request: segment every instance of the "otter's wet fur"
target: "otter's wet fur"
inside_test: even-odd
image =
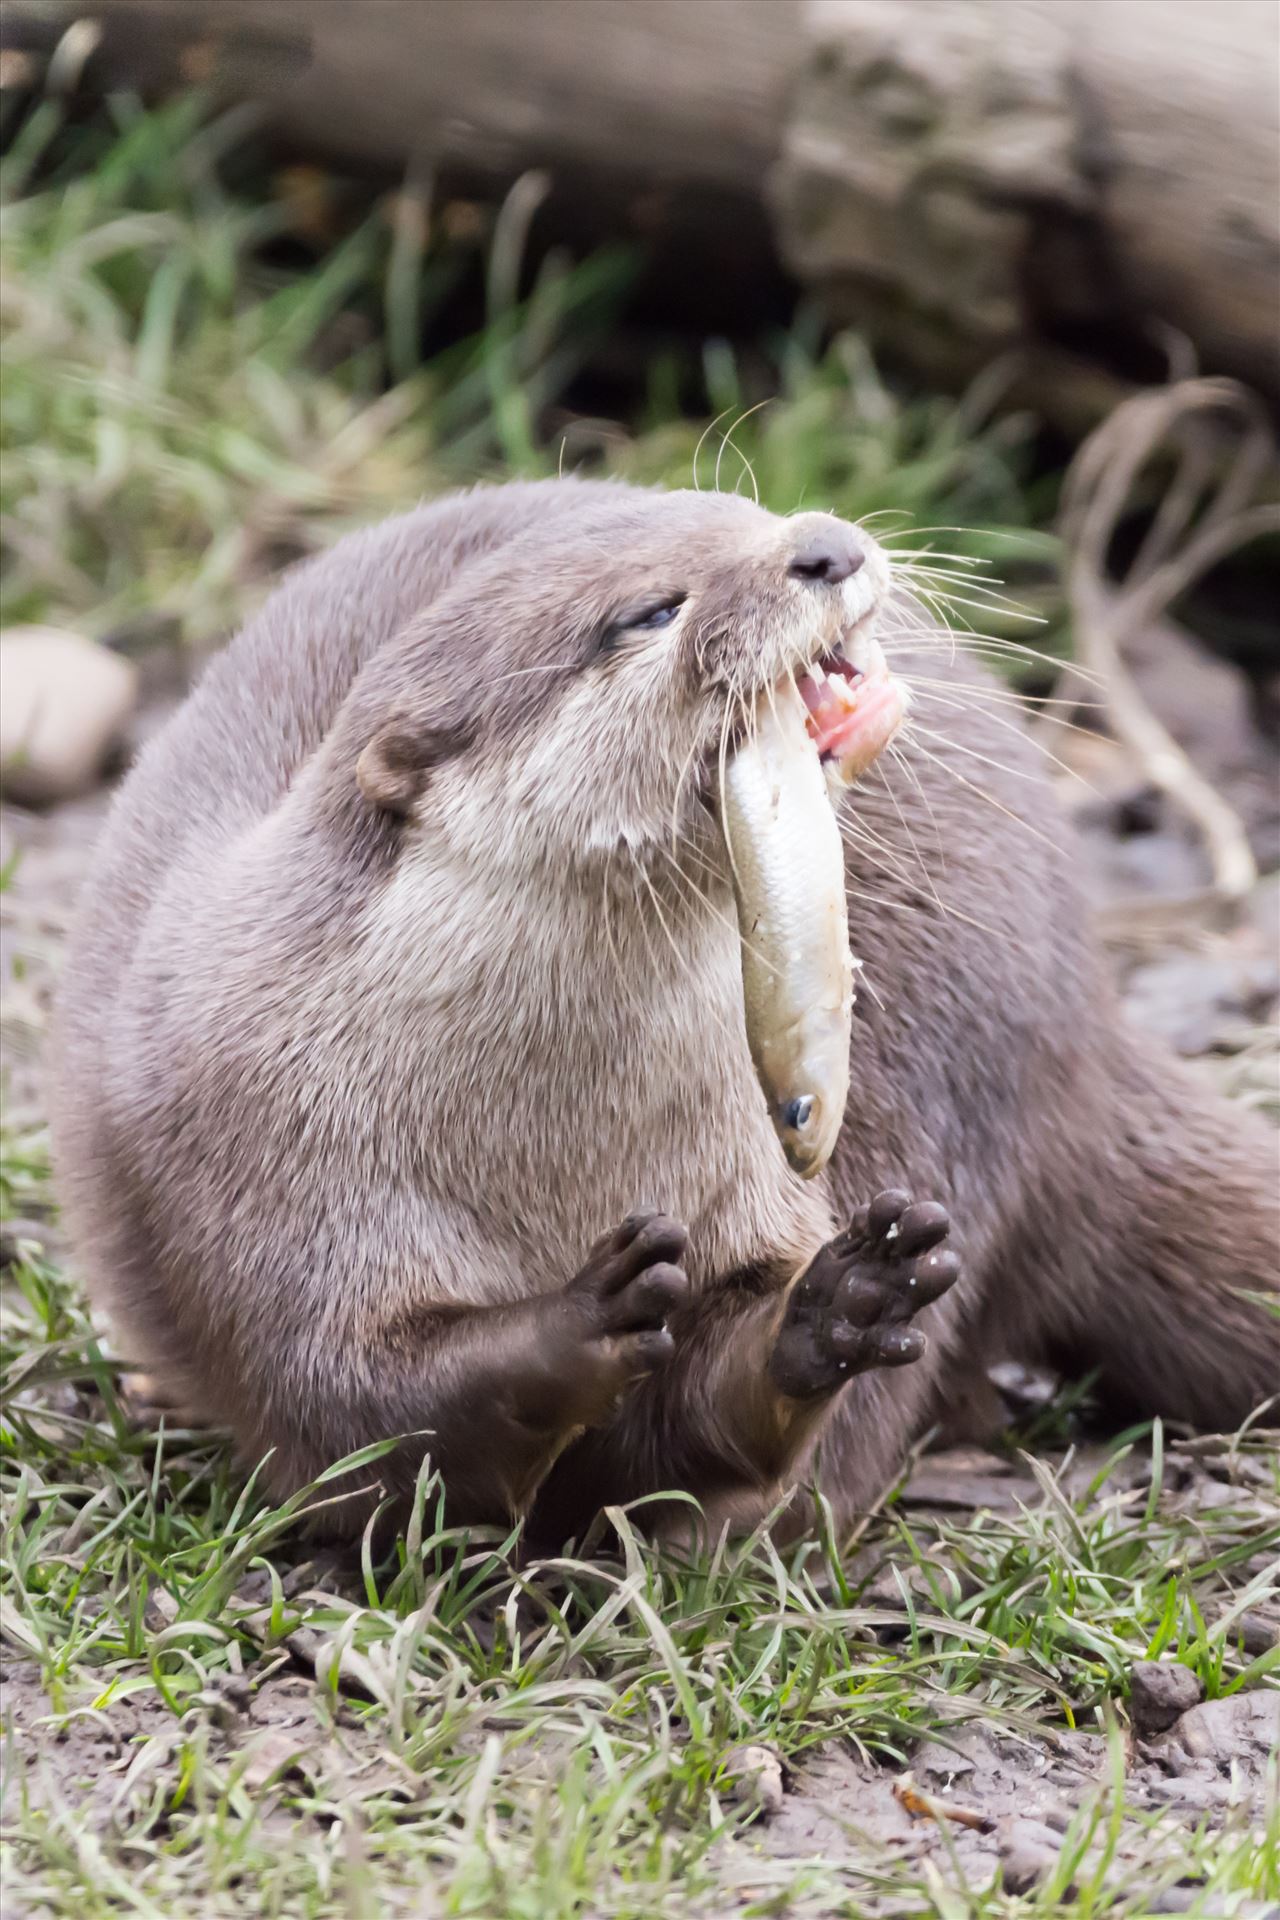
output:
[[[1031,747],[983,710],[981,669],[894,634],[914,623],[889,607],[881,632],[894,669],[953,679],[965,704],[941,739],[869,775],[845,805],[852,946],[863,962],[846,1125],[826,1175],[804,1184],[786,1168],[747,1055],[730,876],[714,814],[715,769],[734,702],[835,641],[855,591],[787,571],[796,538],[825,518],[779,519],[739,500],[567,480],[476,490],[355,536],[290,574],[141,757],[120,791],[69,953],[59,1023],[54,1143],[79,1261],[128,1354],[189,1412],[224,1424],[282,1492],[365,1442],[410,1435],[375,1471],[404,1496],[430,1450],[462,1520],[524,1511],[549,1534],[579,1533],[598,1504],[677,1486],[745,1519],[816,1465],[837,1511],[851,1513],[878,1490],[921,1429],[999,1353],[1090,1367],[1129,1408],[1231,1429],[1280,1386],[1280,1326],[1249,1292],[1275,1292],[1280,1226],[1276,1141],[1124,1026],[1091,941],[1062,823]],[[655,631],[625,624],[681,595],[680,615]],[[943,1207],[954,1218],[965,1274],[954,1278]],[[366,1497],[331,1510],[348,1529],[367,1518]],[[904,1287],[932,1302],[911,1330]]]

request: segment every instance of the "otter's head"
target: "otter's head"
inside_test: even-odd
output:
[[[817,511],[780,518],[739,497],[560,483],[555,512],[460,566],[448,588],[397,645],[394,687],[380,674],[380,712],[359,758],[358,781],[368,803],[503,865],[535,860],[567,865],[674,842],[708,820],[719,770],[766,691],[794,680],[809,710],[816,751],[838,746],[851,686],[884,669],[871,631],[889,588],[889,563],[862,529]]]

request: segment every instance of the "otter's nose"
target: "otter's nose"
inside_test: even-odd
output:
[[[798,539],[788,569],[792,577],[815,583],[835,585],[849,578],[863,566],[866,556],[854,530],[840,521],[832,520]]]

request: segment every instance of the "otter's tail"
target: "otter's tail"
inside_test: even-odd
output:
[[[1232,1431],[1266,1400],[1280,1396],[1280,1136],[1252,1116],[1215,1097],[1185,1069],[1137,1043],[1108,1065],[1114,1088],[1111,1138],[1095,1159],[1086,1146],[1082,1156],[1097,1185],[1077,1187],[1081,1232],[1060,1293],[1053,1281],[1043,1298],[1052,1336],[1066,1348],[1073,1363],[1097,1368],[1107,1397],[1142,1414],[1158,1414],[1213,1431]]]

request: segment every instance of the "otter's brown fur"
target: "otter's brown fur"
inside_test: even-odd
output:
[[[797,624],[818,644],[836,616],[829,591],[786,570],[797,528],[742,501],[567,481],[475,491],[354,537],[292,574],[227,651],[123,784],[75,935],[62,994],[55,1141],[78,1256],[135,1358],[204,1416],[225,1422],[283,1490],[363,1443],[409,1434],[379,1471],[402,1494],[429,1450],[463,1519],[527,1509],[552,1533],[578,1531],[599,1503],[682,1486],[719,1508],[753,1512],[812,1460],[841,1511],[865,1502],[953,1390],[997,1350],[1091,1366],[1134,1408],[1230,1428],[1280,1385],[1280,1330],[1248,1292],[1274,1290],[1280,1229],[1275,1142],[1124,1028],[1090,942],[1061,823],[1029,747],[973,702],[939,740],[864,780],[847,811],[851,943],[864,962],[846,1127],[828,1173],[805,1185],[783,1163],[745,1048],[730,877],[700,773],[712,766],[730,690],[766,685],[795,658]],[[900,1221],[926,1299],[927,1354],[886,1291],[884,1223]],[[941,1208],[867,1210],[879,1188],[908,1188],[942,1202],[957,1221],[966,1277],[952,1292]],[[684,593],[676,629],[609,645],[621,617]],[[839,1290],[843,1318],[807,1377],[794,1358]],[[978,671],[928,650],[927,672],[972,684]],[[914,661],[889,612],[884,643],[897,667]],[[669,1209],[623,1224],[638,1202]]]

